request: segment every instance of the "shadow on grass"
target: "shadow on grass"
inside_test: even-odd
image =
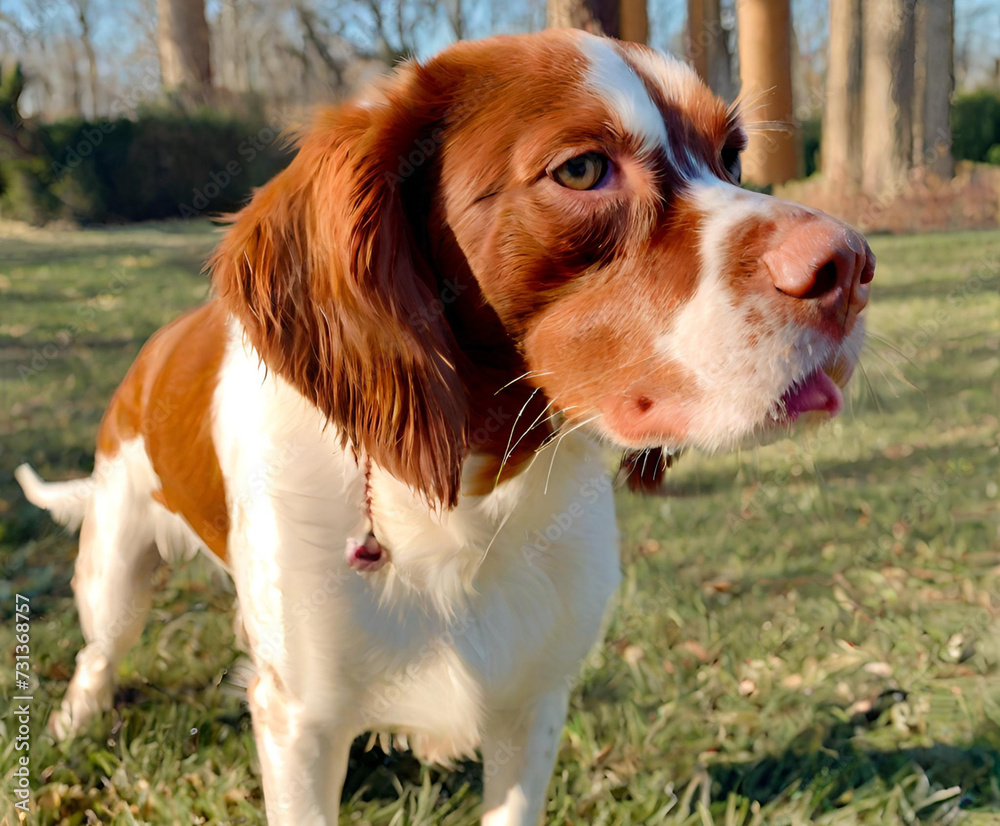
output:
[[[821,811],[828,811],[850,803],[858,791],[875,782],[887,788],[909,783],[923,788],[925,799],[933,791],[960,787],[960,794],[949,798],[951,804],[966,808],[996,807],[1000,802],[1000,750],[995,737],[960,746],[938,743],[923,747],[883,750],[861,747],[854,741],[859,729],[873,725],[889,725],[881,716],[874,722],[864,715],[856,715],[848,721],[816,726],[800,733],[785,751],[756,760],[739,763],[717,763],[708,767],[712,801],[723,801],[734,793],[764,805],[784,795],[792,788],[808,790]],[[933,807],[929,805],[921,816],[932,815]]]
[[[733,793],[764,806],[793,792],[809,794],[816,813],[831,811],[851,803],[866,788],[876,784],[890,789],[898,785],[908,788],[920,819],[940,814],[940,808],[994,808],[1000,805],[1000,749],[985,740],[961,746],[938,743],[928,746],[883,751],[858,747],[853,740],[858,728],[873,723],[860,714],[850,721],[804,730],[783,752],[752,761],[710,764],[704,773],[710,788],[707,801],[711,807],[725,804]],[[399,782],[419,788],[422,779],[421,764],[410,754],[393,751],[387,754],[377,747],[367,749],[367,736],[354,742],[343,800],[389,803],[399,798]],[[465,788],[478,796],[482,791],[482,765],[464,761],[452,771],[432,769],[432,782],[440,783],[445,799]],[[938,803],[930,799],[933,792],[960,787],[960,794],[944,795]],[[691,780],[681,777],[675,787],[684,788]]]
[[[357,739],[352,745],[350,760],[342,799],[346,801],[391,802],[399,799],[399,783],[419,788],[422,782],[423,765],[410,753],[393,750],[386,754],[378,745],[368,749],[369,737],[365,735]],[[432,782],[441,784],[440,803],[465,788],[477,795],[482,795],[482,764],[470,761],[460,761],[453,770],[436,767],[428,769],[432,774]]]
[[[644,497],[687,498],[695,499],[708,495],[770,481],[770,473],[754,477],[754,470],[731,465],[708,469],[702,468],[696,473],[671,478],[668,471],[666,484],[662,492],[646,493]],[[891,460],[892,474],[900,479],[914,471],[923,471],[929,466],[942,467],[947,463],[975,463],[981,460],[984,448],[974,443],[955,443],[941,446],[914,448],[912,453],[904,457],[895,457]],[[819,475],[826,482],[855,480],[859,481],[872,480],[886,476],[888,460],[882,452],[865,457],[841,461],[826,459],[817,461]]]
[[[729,763],[720,758],[696,771],[694,777],[679,776],[673,788],[684,789],[694,780],[703,783],[703,799],[713,811],[724,809],[731,794],[763,805],[800,795],[808,796],[810,811],[815,815],[845,807],[874,792],[884,801],[884,791],[898,788],[918,815],[914,821],[944,822],[938,816],[961,809],[994,809],[1000,805],[1000,727],[989,723],[976,741],[962,746],[935,742],[926,746],[884,750],[860,744],[860,734],[889,727],[891,707],[906,700],[905,691],[886,691],[868,712],[850,716],[841,707],[828,707],[817,712],[822,719],[800,732],[783,750],[755,760]],[[411,753],[393,750],[385,753],[365,735],[353,742],[343,797],[345,804],[391,804],[398,800],[402,788],[437,787],[436,807],[457,796],[482,795],[483,773],[481,764],[463,760],[453,768],[425,767]],[[188,704],[204,713],[186,753],[192,755],[199,750],[198,740],[211,744],[248,731],[251,724],[245,701],[212,711],[218,700],[205,699],[205,684],[190,682],[164,689],[151,684],[133,683],[118,689],[114,711],[99,725],[117,731],[122,720],[140,713],[145,720],[169,719],[168,706]],[[615,805],[626,805],[630,796],[623,790],[615,795]],[[960,793],[934,795],[958,787]]]
[[[985,269],[976,269],[957,278],[947,278],[891,284],[878,283],[876,297],[879,302],[898,300],[953,298],[957,301],[967,301],[973,296],[986,293],[995,294],[997,290],[996,276]]]

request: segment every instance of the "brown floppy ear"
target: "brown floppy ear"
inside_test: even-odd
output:
[[[408,186],[421,185],[400,175],[430,162],[441,135],[434,103],[421,97],[420,66],[405,66],[372,101],[354,102],[322,112],[301,140],[297,157],[241,211],[211,260],[217,294],[245,329],[266,365],[291,383],[339,428],[344,441],[431,500],[453,507],[457,500],[466,442],[468,408],[465,388],[456,371],[452,337],[436,305],[437,283],[417,245],[404,202]]]

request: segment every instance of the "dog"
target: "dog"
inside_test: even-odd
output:
[[[118,662],[139,636],[151,602],[151,573],[203,551],[231,571],[239,600],[238,624],[256,668],[248,693],[270,824],[336,824],[351,741],[364,731],[389,732],[424,760],[444,762],[481,753],[486,763],[482,822],[488,826],[534,825],[543,812],[574,673],[597,639],[620,576],[608,443],[626,452],[623,466],[637,488],[656,487],[670,456],[685,448],[726,449],[780,434],[801,416],[835,416],[861,347],[875,258],[861,234],[828,216],[739,186],[748,126],[683,64],[645,47],[565,29],[456,44],[424,63],[409,62],[357,99],[317,114],[292,161],[239,212],[211,259],[213,298],[152,336],[112,398],[99,430],[92,477],[46,484],[26,465],[16,471],[27,498],[81,533],[73,584],[86,643],[64,699],[49,721],[57,736],[72,736],[110,705]]]

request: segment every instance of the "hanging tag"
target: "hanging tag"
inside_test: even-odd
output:
[[[369,531],[364,539],[360,541],[354,538],[348,538],[346,549],[346,558],[350,567],[360,573],[374,572],[384,566],[388,560],[388,554],[382,547],[372,532]]]

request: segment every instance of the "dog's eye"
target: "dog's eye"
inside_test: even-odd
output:
[[[727,146],[722,149],[721,158],[723,166],[726,171],[737,184],[741,182],[742,169],[741,164],[741,149],[736,146]]]
[[[555,180],[561,185],[567,188],[580,191],[593,189],[603,181],[607,174],[610,164],[608,158],[598,152],[588,152],[570,159],[555,169],[552,174]]]

